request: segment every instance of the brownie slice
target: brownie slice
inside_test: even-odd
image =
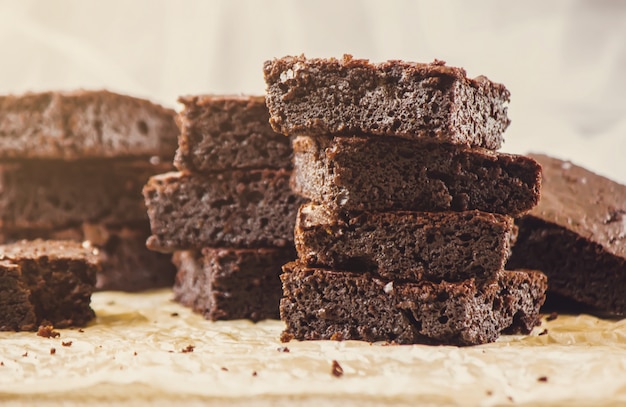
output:
[[[543,167],[543,184],[539,204],[527,215],[518,220],[519,235],[507,267],[523,267],[540,269],[549,276],[549,291],[596,308],[600,311],[617,314],[626,314],[626,224],[626,187],[571,163],[544,155],[532,155]]]
[[[472,279],[456,283],[440,282],[400,283],[379,278],[372,274],[309,268],[298,262],[285,264],[282,276],[284,294],[280,308],[281,318],[287,325],[280,340],[287,341],[292,339],[307,340],[329,339],[344,340],[386,341],[401,344],[438,344],[464,346],[480,344],[495,341],[503,330],[515,331],[528,333],[538,319],[539,308],[545,299],[546,279],[542,273],[523,271],[501,272],[498,281],[479,290]]]
[[[172,252],[178,250],[199,249],[205,247],[232,247],[247,248],[270,247],[284,247],[292,243],[297,209],[304,200],[294,194],[289,187],[290,170],[263,170],[235,171],[203,175],[183,173],[167,173],[152,177],[144,187],[143,191],[150,221],[152,234],[147,243],[150,249],[165,252]]]
[[[249,319],[255,322],[264,319],[279,319],[279,304],[282,293],[280,277],[282,265],[295,259],[294,248],[282,248],[236,249],[224,248],[204,248],[200,251],[179,251],[174,253],[173,260],[178,269],[174,290],[175,300],[201,314],[208,320],[220,320]]]
[[[456,211],[477,210],[514,216],[528,211],[538,203],[541,177],[541,166],[534,160],[524,156],[498,153],[483,149],[432,143],[428,144],[395,138],[349,137],[318,137],[298,136],[294,141],[294,166],[293,187],[296,192],[315,202],[324,204],[335,210],[360,211],[366,210],[377,211],[403,210],[418,211]]]
[[[5,160],[0,162],[0,228],[1,232],[66,228],[79,225],[83,222],[93,222],[119,224],[141,221],[148,222],[145,205],[141,192],[142,187],[152,175],[171,170],[173,165],[167,163],[151,164],[148,159],[116,160],[90,159],[73,161],[49,160]]]
[[[13,244],[0,246],[0,330],[34,330],[43,322],[50,323],[57,328],[73,326],[83,326],[96,316],[90,306],[90,302],[99,266],[95,255],[87,248],[76,242],[36,240],[32,241],[21,241]]]
[[[269,113],[263,96],[234,96],[200,95],[178,98],[185,107],[177,117],[181,133],[174,163],[178,169],[193,172],[212,172],[236,169],[291,168],[292,151],[289,138],[274,132],[269,123]]]
[[[498,272],[502,270],[509,253],[509,244],[514,220],[508,216],[475,211],[430,213],[426,212],[366,212],[344,215],[329,210],[323,206],[309,203],[302,206],[298,213],[295,231],[295,242],[299,260],[308,266],[324,266],[334,269],[371,271],[387,279],[406,281],[428,280],[433,281],[457,281],[475,278],[479,283],[495,281]]]
[[[17,95],[0,96],[0,158],[31,158],[64,159],[115,157],[159,156],[170,162],[175,152],[179,132],[175,122],[175,112],[145,100],[104,91],[87,91],[81,90],[73,92],[48,92]]]
[[[96,291],[111,290],[134,292],[157,288],[173,286],[176,271],[175,266],[171,264],[169,255],[152,251],[146,247],[146,241],[150,234],[149,225],[147,221],[136,224],[112,225],[83,223],[82,225],[66,229],[44,230],[20,230],[9,232],[0,232],[0,243],[8,243],[23,239],[33,239],[70,240],[82,243],[86,247],[91,248],[100,265],[95,286]]]
[[[264,62],[264,75],[267,86],[266,97],[273,128],[278,132],[289,135],[338,135],[367,134],[381,136],[397,136],[405,138],[477,146],[495,150],[501,147],[503,131],[508,127],[507,106],[510,94],[503,85],[493,83],[483,76],[473,79],[467,78],[464,69],[445,66],[445,62],[437,61],[428,64],[398,61],[391,61],[375,64],[363,59],[354,59],[348,54],[341,59],[312,59],[291,56]]]

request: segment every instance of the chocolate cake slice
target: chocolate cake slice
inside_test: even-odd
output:
[[[481,283],[495,281],[498,272],[502,270],[509,253],[509,247],[513,226],[513,219],[508,216],[475,211],[430,213],[426,212],[366,212],[344,215],[328,210],[325,206],[308,203],[299,208],[295,231],[295,242],[299,260],[308,266],[324,266],[334,269],[371,271],[384,278],[399,281],[458,281],[474,278]]]
[[[106,91],[91,91],[81,90],[72,92],[47,92],[0,96],[0,158],[74,159],[85,158],[109,158],[159,156],[170,163],[175,151],[179,132],[175,122],[175,112],[145,100]]]
[[[220,320],[249,319],[255,322],[264,319],[279,319],[279,304],[282,293],[280,277],[282,265],[294,259],[295,255],[293,248],[283,248],[238,249],[222,248],[205,248],[200,251],[181,251],[173,253],[173,261],[178,269],[174,290],[175,300],[201,314],[208,320]]]
[[[507,109],[510,94],[503,85],[494,83],[482,76],[470,80],[463,69],[445,66],[445,62],[437,61],[428,64],[398,61],[375,63],[345,55],[342,59],[312,59],[290,56],[264,62],[264,75],[267,86],[266,97],[271,117],[271,124],[276,131],[288,135],[342,135],[365,134],[380,136],[396,136],[415,140],[432,141],[482,147],[495,150],[502,145],[502,134],[509,124]]]
[[[235,96],[199,95],[178,98],[185,107],[178,116],[178,121],[181,131],[179,145],[174,163],[179,170],[200,173],[226,171],[234,169],[291,168],[292,151],[289,138],[274,132],[269,123],[269,113],[263,96]]]
[[[288,325],[280,339],[317,340],[322,339],[345,340],[386,341],[401,344],[437,344],[462,346],[480,344],[495,341],[503,330],[528,333],[537,322],[539,309],[545,298],[546,278],[542,273],[529,271],[502,272],[497,281],[479,290],[472,279],[456,283],[440,282],[400,283],[380,278],[370,273],[359,273],[306,267],[302,263],[292,262],[285,265],[281,276],[284,293],[280,308],[281,319]]]
[[[309,136],[298,136],[294,141],[294,164],[293,187],[296,192],[316,203],[321,203],[336,211],[383,211],[398,210],[421,211],[456,211],[477,210],[514,216],[525,213],[537,204],[539,197],[541,167],[535,160],[524,156],[498,153],[478,148],[468,148],[443,144],[428,144],[394,138]]]
[[[33,241],[21,241],[13,244],[0,246],[0,330],[36,330],[41,323],[46,322],[57,328],[73,326],[85,326],[95,315],[90,306],[90,302],[99,266],[95,255],[87,248],[76,242],[35,240]]]
[[[152,177],[144,187],[143,191],[150,221],[152,234],[147,243],[150,249],[170,253],[177,250],[200,249],[204,247],[236,247],[241,248],[284,247],[292,243],[297,209],[304,200],[293,193],[289,187],[290,171],[284,169],[278,170],[267,170],[234,171],[210,174],[167,173]]]
[[[142,221],[148,223],[145,205],[141,193],[141,189],[150,176],[171,170],[173,165],[165,163],[150,163],[147,158],[127,160],[115,159],[87,159],[71,161],[51,160],[0,160],[0,233],[22,232],[26,230],[59,229],[74,227],[84,222],[120,224]]]
[[[626,187],[569,162],[535,153],[534,157],[543,167],[543,184],[539,204],[527,215],[518,220],[519,235],[507,267],[524,267],[540,269],[549,277],[549,291],[607,313],[622,314],[626,313],[626,218]]]

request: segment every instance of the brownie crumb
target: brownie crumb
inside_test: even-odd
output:
[[[547,376],[542,376],[538,378],[537,381],[540,382],[547,382],[548,380]]]
[[[182,353],[190,353],[194,351],[195,347],[196,346],[190,345],[188,345],[188,346],[182,349],[181,350]]]
[[[50,354],[53,355],[56,353],[56,349],[54,348],[50,348]]]
[[[221,370],[223,371],[227,371],[229,370],[225,367],[221,367]]]
[[[545,329],[539,333],[538,336],[540,336],[547,335],[548,333],[548,329]]]
[[[493,391],[491,390],[487,390],[486,393],[488,396],[492,396],[493,395]]]
[[[133,356],[137,356],[137,352],[135,352],[137,351],[133,352]]]
[[[556,312],[552,312],[546,317],[546,321],[552,321],[557,319],[558,317],[558,313]]]
[[[63,341],[61,342],[62,346],[67,347],[73,346],[72,345],[73,341]]]
[[[84,333],[85,332],[84,329],[80,328],[78,330],[79,333]]]
[[[507,396],[507,399],[511,402],[513,402],[514,401],[512,397],[513,396]]]
[[[26,351],[23,355],[22,353],[22,357],[28,357],[28,351]]]
[[[258,375],[256,371],[253,371],[252,374],[253,377],[256,377]]]
[[[175,312],[173,312],[169,315],[172,317],[178,317],[179,315],[179,313]]]
[[[0,366],[4,366],[4,362],[2,362],[4,361],[0,362]]]
[[[291,350],[287,347],[283,347],[285,346],[281,347],[278,347],[277,350],[278,352],[285,353],[289,353],[290,351]]]
[[[337,377],[341,377],[342,376],[344,372],[343,369],[339,363],[335,360],[333,360],[332,363],[332,368],[331,372],[333,376]]]
[[[55,338],[60,336],[60,332],[54,331],[54,327],[51,325],[40,325],[37,332],[37,335],[42,337],[49,338]]]

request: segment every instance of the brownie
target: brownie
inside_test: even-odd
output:
[[[393,60],[380,63],[372,63],[363,59],[354,59],[348,54],[341,59],[308,59],[303,56],[289,56],[264,62],[266,98],[271,117],[270,122],[276,131],[288,135],[343,135],[364,134],[380,136],[397,136],[414,140],[423,140],[499,149],[502,143],[502,134],[509,124],[507,109],[510,94],[503,85],[494,83],[482,76],[470,80],[463,69],[451,67],[440,61],[425,64]]]
[[[172,252],[177,250],[200,249],[204,247],[232,247],[247,248],[270,247],[284,247],[293,243],[293,234],[297,209],[304,200],[290,191],[289,182],[291,171],[283,169],[277,170],[260,170],[238,171],[200,175],[185,173],[167,173],[152,177],[143,189],[151,225],[152,234],[147,243],[150,249],[165,252]]]
[[[97,259],[89,249],[76,242],[64,241],[24,240],[13,244],[0,246],[0,330],[36,330],[41,323],[47,323],[59,328],[74,326],[85,326],[95,315],[90,306],[91,295],[93,291],[99,266]]]
[[[386,341],[401,344],[437,344],[462,346],[480,344],[495,341],[503,330],[528,333],[538,319],[539,308],[545,299],[546,276],[538,272],[522,271],[502,272],[497,281],[479,290],[472,279],[454,283],[444,282],[436,283],[424,281],[416,283],[401,283],[379,278],[367,272],[349,272],[307,267],[296,261],[285,265],[281,276],[284,294],[280,307],[281,318],[287,326],[281,337],[284,342],[292,339],[305,340],[331,339],[342,340]]]
[[[175,112],[142,99],[104,91],[91,91],[81,90],[72,92],[47,92],[0,96],[0,158],[29,158],[62,159],[158,156],[170,161],[175,153],[179,131],[175,122]]]
[[[296,192],[315,202],[324,204],[334,210],[359,211],[367,210],[378,211],[402,210],[419,211],[456,211],[477,210],[514,216],[527,212],[538,203],[541,177],[541,166],[534,160],[524,156],[499,153],[484,149],[433,143],[421,143],[395,138],[349,137],[318,137],[298,136],[294,141],[294,166],[293,187]]]
[[[148,250],[145,243],[150,234],[148,221],[136,224],[112,225],[83,223],[82,225],[70,228],[50,230],[19,230],[8,233],[0,233],[0,243],[8,243],[23,239],[34,239],[38,238],[58,240],[70,240],[83,243],[87,247],[92,248],[100,264],[95,287],[96,291],[111,290],[134,292],[163,287],[171,287],[174,282],[176,268],[171,264],[169,255]]]
[[[130,160],[110,159],[88,159],[71,161],[51,160],[0,160],[0,232],[14,231],[68,228],[87,222],[109,223],[118,224],[141,221],[148,223],[144,201],[140,191],[150,176],[173,169],[172,165],[167,163],[153,164],[147,158]]]
[[[289,138],[274,132],[269,123],[269,113],[263,96],[234,96],[200,95],[178,98],[185,107],[178,116],[178,123],[181,130],[179,145],[174,163],[179,170],[201,173],[223,171],[235,169],[291,168],[292,151]]]
[[[175,300],[201,314],[208,320],[220,320],[249,319],[255,322],[264,319],[279,319],[279,304],[282,293],[280,277],[282,265],[294,259],[295,253],[292,247],[282,248],[237,249],[225,248],[204,248],[200,251],[179,251],[174,253],[173,260],[178,269],[174,290]]]
[[[457,281],[474,278],[479,282],[493,282],[504,265],[509,253],[509,244],[514,220],[508,216],[475,211],[430,213],[426,212],[365,212],[344,215],[330,210],[323,206],[309,203],[300,208],[296,222],[295,242],[299,260],[308,266],[325,266],[333,269],[370,271],[384,278],[399,281],[418,281],[426,279],[432,281]]]
[[[544,155],[532,155],[543,167],[543,182],[540,201],[537,207],[517,221],[519,228],[519,235],[507,267],[524,267],[542,270],[549,277],[549,291],[590,306],[607,313],[622,314],[626,313],[626,218],[626,187],[574,164]]]

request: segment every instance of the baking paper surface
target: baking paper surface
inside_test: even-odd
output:
[[[264,321],[256,324],[246,321],[211,322],[172,301],[171,289],[140,294],[101,292],[93,295],[93,306],[99,317],[82,332],[75,329],[60,330],[59,338],[42,338],[33,333],[0,332],[0,398],[4,405],[55,404],[64,402],[72,404],[151,403],[167,405],[177,401],[193,405],[320,405],[366,406],[384,403],[390,405],[449,405],[454,406],[539,405],[543,406],[582,405],[608,406],[626,403],[626,321],[605,320],[586,315],[574,316],[561,315],[554,321],[544,321],[530,336],[503,336],[496,343],[464,348],[441,346],[371,344],[357,341],[318,341],[281,343],[278,338],[284,324],[279,321]],[[339,378],[331,374],[332,360],[340,364],[344,372]]]

